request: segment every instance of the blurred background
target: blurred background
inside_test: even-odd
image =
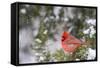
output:
[[[73,61],[90,60],[95,60],[96,56],[96,9],[94,8],[90,8],[72,7],[51,6],[49,5],[45,6],[41,5],[35,5],[23,4],[19,6],[19,58],[20,58],[19,62],[23,64],[24,63],[33,63],[50,62],[56,62],[69,61]],[[61,39],[62,34],[64,31],[68,32],[72,35],[84,42],[84,44],[79,47],[74,53],[70,55],[65,53],[61,45]]]

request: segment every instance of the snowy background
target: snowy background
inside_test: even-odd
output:
[[[85,8],[67,7],[63,7],[57,6],[59,7],[53,6],[55,7],[50,6],[46,6],[30,5],[26,4],[24,5],[20,5],[19,16],[20,16],[19,19],[19,52],[20,64],[26,63],[30,63],[47,62],[51,62],[68,61],[73,61],[88,60],[94,60],[96,57],[96,9],[94,8]],[[84,46],[85,44],[86,48],[81,48],[82,50],[79,49],[79,51],[75,53],[74,58],[72,56],[69,60],[68,54],[67,56],[65,52],[64,52],[61,46],[61,38],[62,34],[64,31],[68,31],[69,32],[74,36],[81,40],[82,41],[84,41]]]

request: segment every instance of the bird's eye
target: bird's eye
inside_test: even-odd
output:
[[[62,41],[66,40],[65,39],[64,35],[63,37],[62,35]]]
[[[61,37],[66,38],[64,36]]]

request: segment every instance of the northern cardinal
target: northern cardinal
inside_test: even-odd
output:
[[[62,48],[63,48],[65,52],[69,53],[73,53],[82,43],[80,40],[71,35],[70,34],[70,33],[64,31],[62,35],[61,44],[62,42]]]

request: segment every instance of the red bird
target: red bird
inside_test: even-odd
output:
[[[78,39],[71,35],[67,32],[63,32],[62,37],[61,44],[62,42],[62,48],[63,48],[65,52],[72,53],[83,43]]]

